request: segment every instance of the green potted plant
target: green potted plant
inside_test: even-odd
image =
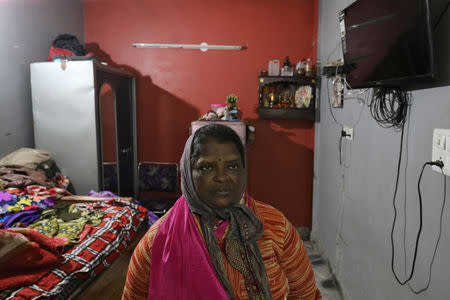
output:
[[[228,109],[230,119],[233,120],[238,118],[238,115],[240,111],[239,107],[237,105],[238,98],[235,94],[231,94],[226,97],[227,111]]]

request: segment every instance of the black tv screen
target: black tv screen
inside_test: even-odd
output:
[[[430,5],[429,0],[358,0],[339,13],[339,16],[344,63],[350,65],[353,70],[346,75],[347,81],[352,88],[359,88],[380,86],[395,87],[405,87],[418,81],[432,79],[434,75],[434,66],[432,36],[430,22]]]

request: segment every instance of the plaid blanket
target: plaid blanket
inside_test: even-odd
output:
[[[91,226],[90,230],[77,246],[75,246],[63,255],[65,259],[62,265],[61,265],[43,277],[33,285],[21,288],[11,293],[7,299],[37,299],[42,297],[46,298],[56,296],[62,292],[75,281],[95,276],[100,273],[110,265],[120,254],[124,250],[135,235],[146,214],[146,209],[136,204],[116,199],[108,202],[99,202],[92,204],[78,204],[80,209],[101,209],[105,211],[105,215],[102,221],[99,225]]]

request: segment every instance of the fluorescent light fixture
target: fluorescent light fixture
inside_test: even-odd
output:
[[[133,47],[140,48],[164,48],[185,49],[199,49],[204,52],[208,50],[208,49],[217,50],[242,50],[246,48],[247,47],[242,46],[224,45],[208,45],[208,44],[204,42],[199,45],[191,44],[159,44],[137,43],[133,43]]]

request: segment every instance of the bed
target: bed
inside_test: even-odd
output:
[[[12,290],[7,294],[0,295],[0,299],[40,299],[44,298],[57,299],[120,299],[126,276],[129,261],[134,248],[147,229],[146,215],[147,210],[134,202],[131,198],[109,197],[65,196],[56,201],[62,202],[73,203],[82,211],[95,210],[103,211],[104,215],[99,224],[90,226],[85,235],[77,244],[63,253],[63,262],[42,277],[35,283]]]

